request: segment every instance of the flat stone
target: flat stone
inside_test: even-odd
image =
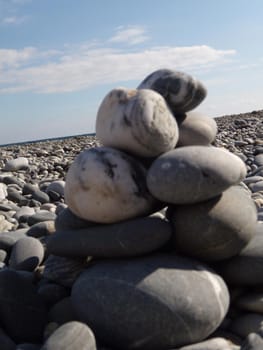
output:
[[[246,169],[245,165],[238,157],[227,151],[216,147],[200,146],[188,146],[186,147],[181,147],[163,154],[154,161],[148,171],[147,178],[147,183],[149,190],[153,196],[164,202],[176,204],[187,204],[200,202],[217,196],[231,186],[239,183],[246,177]]]
[[[258,192],[263,191],[263,180],[261,181],[259,181],[252,184],[250,184],[249,188],[250,188],[252,192]]]
[[[217,197],[204,202],[190,205],[178,205],[170,208],[171,213],[170,217],[174,228],[173,240],[174,248],[184,254],[190,256],[207,261],[217,261],[227,259],[238,254],[256,234],[257,224],[257,211],[254,202],[246,191],[240,186],[232,186]]]
[[[7,196],[8,192],[7,194],[7,187],[4,183],[0,183],[0,201],[4,200]]]
[[[17,343],[22,342],[36,342],[41,341],[44,327],[46,322],[47,316],[46,308],[41,298],[37,295],[35,286],[29,281],[16,271],[5,269],[0,271],[0,320],[1,324],[13,341]]]
[[[60,197],[64,197],[64,195],[65,181],[61,180],[57,180],[52,182],[47,186],[46,191],[47,194],[50,194],[50,192],[54,192],[58,193]]]
[[[178,127],[176,121],[162,96],[153,90],[140,90],[120,88],[111,91],[103,100],[98,110],[96,122],[96,135],[104,146],[116,148],[141,157],[154,157],[159,155],[174,148],[178,140]]]
[[[138,216],[147,215],[155,210],[156,202],[148,191],[146,184],[146,170],[140,162],[124,153],[112,148],[102,147],[97,147],[86,150],[80,153],[69,168],[66,178],[65,193],[65,199],[71,211],[76,215],[86,220],[91,220],[100,223],[113,223]]]
[[[3,249],[9,252],[17,241],[22,238],[25,237],[26,237],[27,229],[18,229],[18,230],[7,232],[2,232],[0,235],[0,249]]]
[[[178,146],[199,145],[209,145],[215,140],[217,132],[217,125],[214,119],[195,112],[190,112],[177,119],[179,130],[179,135]]]
[[[93,226],[88,228],[76,230],[69,230],[57,232],[50,237],[47,244],[47,248],[48,252],[55,255],[73,257],[85,257],[89,256],[98,257],[125,257],[141,255],[149,253],[163,246],[169,239],[171,235],[171,227],[167,220],[152,216],[153,217],[138,218],[114,224]]]
[[[23,169],[27,169],[29,167],[29,163],[27,158],[23,157],[17,157],[19,158],[12,159],[7,161],[4,167],[4,170],[7,171],[17,171]]]
[[[95,350],[97,349],[96,345],[96,341],[93,333],[87,325],[77,321],[71,321],[61,326],[52,333],[50,337],[46,341],[41,350]]]
[[[206,89],[202,83],[190,75],[182,72],[165,69],[161,69],[152,73],[143,80],[138,87],[138,89],[151,89],[156,91],[164,97],[167,103],[173,112],[175,114],[188,112],[198,106],[205,98],[207,93]]]
[[[39,222],[33,225],[28,229],[27,234],[28,236],[38,238],[45,236],[47,236],[55,232],[55,227],[54,220],[49,221]]]
[[[12,249],[11,254],[9,261],[9,266],[14,269],[18,270],[33,271],[40,265],[44,257],[44,248],[41,242],[37,239],[33,237],[25,237],[18,240],[14,245]]]
[[[222,321],[227,311],[229,300],[228,291],[222,279],[217,275],[198,262],[174,255],[158,254],[135,259],[101,261],[95,264],[82,273],[73,286],[71,296],[74,309],[80,320],[88,324],[99,338],[104,340],[105,345],[115,348],[128,349],[168,349],[201,341],[214,331]]]
[[[263,154],[259,154],[255,156],[255,162],[258,166],[262,166],[263,164]]]
[[[224,261],[218,266],[220,273],[227,282],[233,285],[246,286],[254,286],[258,285],[263,284],[263,223],[258,222],[256,235],[252,238],[245,248],[236,256],[226,261]]]
[[[50,202],[50,198],[49,198],[48,194],[42,191],[37,189],[38,190],[35,190],[32,194],[32,198],[37,201],[41,203],[41,204]]]

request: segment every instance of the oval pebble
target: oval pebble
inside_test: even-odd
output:
[[[162,96],[156,92],[151,90],[135,90],[121,88],[113,90],[105,97],[100,106],[97,114],[96,125],[96,134],[98,138],[105,146],[119,149],[141,157],[153,157],[165,152],[174,148],[178,140],[178,127],[176,121]]]
[[[209,145],[215,140],[217,132],[217,125],[214,119],[203,115],[192,112],[186,114],[180,118],[177,118],[179,130],[179,135],[178,146],[199,145]]]
[[[96,341],[93,333],[87,325],[77,321],[73,321],[66,323],[58,328],[46,341],[41,350],[95,350],[97,349],[96,345]]]
[[[199,105],[203,101],[206,96],[207,92],[205,87],[201,82],[190,75],[182,72],[165,69],[161,69],[152,73],[143,80],[138,87],[138,89],[151,89],[156,91],[163,96],[171,109],[175,115],[179,113],[184,113],[193,109]]]
[[[186,346],[175,349],[176,350],[233,350],[233,347],[230,342],[223,338],[217,337],[219,338],[213,338],[199,343]]]
[[[4,167],[4,170],[7,171],[17,171],[23,169],[27,169],[29,167],[29,163],[27,158],[23,157],[17,157],[19,158],[12,159],[7,161]]]
[[[40,265],[44,257],[44,248],[41,242],[37,239],[33,237],[25,237],[18,240],[14,245],[12,249],[11,254],[9,261],[9,266],[14,269],[18,270],[33,271]]]
[[[174,255],[158,254],[146,257],[102,262],[98,262],[82,273],[73,286],[71,296],[74,309],[80,320],[88,324],[99,338],[104,340],[104,344],[114,348],[129,349],[169,349],[174,347],[202,341],[217,328],[225,316],[229,302],[228,290],[222,279],[217,275],[198,262]]]
[[[66,202],[73,213],[83,219],[94,221],[100,223],[112,223],[135,217],[141,215],[146,215],[155,210],[156,202],[148,191],[146,184],[146,169],[138,161],[122,152],[112,148],[102,147],[98,147],[81,152],[70,167],[66,177],[65,194]]]
[[[186,255],[192,256],[205,261],[215,261],[224,260],[236,255],[241,251],[256,234],[257,224],[257,211],[254,202],[246,191],[240,186],[232,186],[219,196],[204,202],[188,205],[177,205],[172,208],[171,221],[174,227],[173,242],[175,249]]]
[[[153,196],[162,201],[175,204],[184,204],[201,202],[216,196],[231,186],[239,183],[246,177],[246,168],[244,163],[236,156],[229,152],[219,148],[204,146],[186,146],[165,153],[155,160],[148,171],[147,178],[147,183],[149,190]]]

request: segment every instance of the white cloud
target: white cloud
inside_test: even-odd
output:
[[[97,85],[110,84],[120,85],[125,82],[140,80],[153,71],[162,68],[168,68],[185,71],[197,71],[202,68],[207,69],[223,63],[235,54],[235,50],[218,50],[208,46],[172,47],[168,46],[162,47],[154,47],[142,50],[131,51],[116,49],[82,45],[77,49],[75,45],[73,50],[71,51],[70,47],[59,51],[54,50],[44,51],[40,51],[33,47],[25,48],[21,50],[8,50],[0,49],[0,93],[11,93],[23,91],[30,91],[40,93],[51,93],[76,91],[93,87]],[[135,81],[131,87],[136,87]]]
[[[108,42],[117,43],[125,43],[129,45],[133,45],[141,43],[146,41],[150,38],[146,35],[146,31],[144,27],[138,26],[127,26],[125,27],[121,26],[116,29],[116,34],[108,40],[110,41]]]
[[[11,16],[3,18],[1,23],[5,25],[18,25],[25,22],[26,20],[27,22],[28,17],[26,16],[19,17],[17,16]]]

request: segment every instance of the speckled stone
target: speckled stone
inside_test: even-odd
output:
[[[57,329],[51,335],[46,341],[41,350],[95,350],[97,349],[96,345],[96,341],[93,333],[87,325],[77,321],[71,321],[61,326]]]
[[[165,69],[161,69],[152,73],[144,79],[137,89],[151,89],[156,91],[164,97],[174,114],[180,113],[184,113],[193,109],[199,105],[205,98],[207,93],[206,89],[202,83],[190,75],[182,72]]]
[[[214,119],[195,112],[190,112],[178,118],[177,119],[179,130],[179,135],[178,146],[199,145],[209,145],[215,140],[217,132],[217,125]]]
[[[94,226],[77,230],[68,230],[57,232],[50,237],[47,244],[47,251],[52,254],[61,256],[76,257],[85,257],[89,256],[98,257],[124,257],[141,255],[149,253],[163,246],[169,239],[171,235],[171,227],[168,221],[151,215],[150,217],[138,218],[114,224]]]
[[[113,147],[143,157],[153,157],[165,152],[174,148],[178,140],[178,127],[176,121],[162,96],[153,90],[135,90],[120,88],[111,91],[103,100],[98,110],[96,122],[96,135],[104,146]]]
[[[171,348],[201,341],[214,331],[222,321],[227,311],[229,300],[228,290],[222,279],[217,275],[198,262],[174,255],[158,254],[151,256],[133,259],[102,261],[97,263],[82,273],[73,286],[71,297],[73,306],[79,319],[88,324],[99,338],[104,340],[105,345],[120,349],[150,349],[155,350]]]
[[[170,218],[174,228],[173,240],[174,248],[186,255],[192,256],[205,261],[217,261],[227,259],[238,254],[256,234],[257,222],[257,211],[254,202],[244,188],[240,186],[232,186],[217,197],[204,202],[188,205],[174,206],[171,210],[173,213]]]
[[[156,202],[148,191],[146,184],[146,169],[138,161],[124,153],[112,148],[102,147],[97,147],[82,152],[78,155],[69,169],[66,177],[65,194],[65,199],[71,211],[76,215],[84,219],[102,223],[112,223],[135,217],[141,215],[146,215],[154,210]]]
[[[245,165],[241,159],[228,151],[216,147],[200,146],[188,146],[181,147],[163,154],[154,161],[148,171],[147,178],[147,183],[149,190],[154,197],[164,202],[175,204],[184,204],[201,202],[216,196],[231,186],[239,183],[246,177],[246,169]]]

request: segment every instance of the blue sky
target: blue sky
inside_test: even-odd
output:
[[[111,89],[121,86],[135,88],[150,73],[159,68],[168,68],[185,72],[201,80],[208,89],[207,99],[196,109],[211,117],[263,109],[263,20],[263,0],[135,0],[131,1],[107,0],[0,0],[0,144],[94,132],[96,115],[100,102]]]

